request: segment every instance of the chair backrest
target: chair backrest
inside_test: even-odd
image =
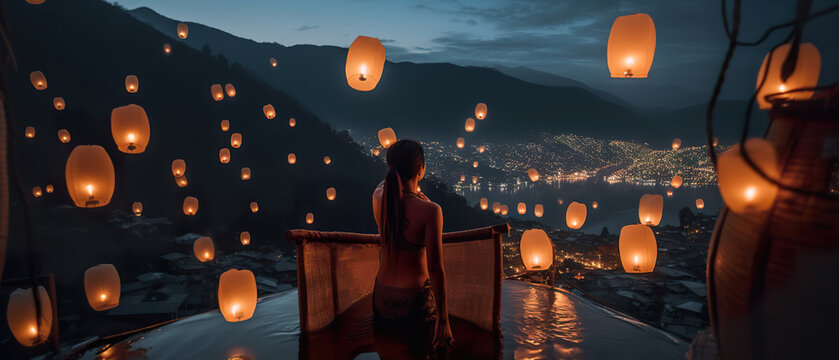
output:
[[[286,233],[286,237],[297,242],[297,269],[301,332],[314,332],[325,328],[355,302],[372,293],[379,265],[379,235],[299,230],[291,230]],[[443,234],[443,252],[446,283],[447,304],[450,315],[469,321],[484,329],[491,331],[500,331],[500,306],[502,271],[501,236],[509,231],[508,224],[500,224],[495,226]]]

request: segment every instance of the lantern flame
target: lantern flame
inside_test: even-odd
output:
[[[86,189],[90,197],[93,197],[93,192],[94,188],[93,185],[88,184],[86,187]]]
[[[782,92],[786,92],[786,86],[783,84],[782,83],[779,87],[779,91]]]
[[[101,300],[104,301],[105,301],[107,297],[105,293],[102,293],[100,296]]]
[[[359,78],[360,81],[366,81],[367,79],[367,68],[366,64],[362,64],[360,67],[360,71]]]
[[[748,187],[745,192],[745,196],[747,201],[751,201],[756,197],[757,193],[757,189],[754,186]]]
[[[31,325],[29,329],[30,333],[34,336],[37,336],[38,332],[36,327],[32,326]]]

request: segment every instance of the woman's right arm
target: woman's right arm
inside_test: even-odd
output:
[[[427,264],[432,287],[434,294],[439,315],[435,332],[433,343],[434,348],[450,346],[452,340],[452,336],[449,321],[446,298],[445,285],[445,272],[442,261],[442,232],[443,218],[441,208],[436,203],[431,203],[433,209],[426,224],[425,233],[425,239]]]

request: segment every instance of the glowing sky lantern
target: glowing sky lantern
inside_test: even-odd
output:
[[[225,120],[222,120],[220,124],[221,130],[224,132],[228,131],[230,127],[230,123],[229,120]]]
[[[214,259],[215,249],[213,240],[209,237],[201,237],[196,239],[193,245],[194,254],[199,261],[202,262],[210,261]]]
[[[188,196],[184,199],[183,204],[183,210],[184,214],[189,215],[191,216],[196,214],[199,206],[198,199],[192,196]]]
[[[250,211],[253,213],[255,213],[259,211],[259,207],[257,202],[253,201],[254,202],[250,202],[249,207]]]
[[[668,197],[672,197],[674,194],[674,192],[672,188],[668,188],[666,191],[666,196]]]
[[[142,215],[143,207],[143,206],[142,202],[138,202],[133,202],[132,205],[132,212],[138,217]]]
[[[44,0],[26,0],[27,3],[34,5],[39,5],[44,3],[46,1]]]
[[[331,187],[326,190],[326,195],[328,200],[334,200],[336,197],[336,189],[333,187]]]
[[[314,217],[313,213],[307,213],[305,217],[305,220],[307,224],[312,224],[314,221]]]
[[[593,209],[598,209],[599,205],[600,204],[596,201],[593,201],[591,205]]]
[[[481,198],[479,204],[480,202],[480,208],[483,210],[487,210],[489,206],[487,198]]]
[[[188,185],[188,181],[186,177],[187,176],[175,176],[174,179],[177,186],[181,188],[185,187]]]
[[[73,149],[67,161],[65,168],[65,181],[69,194],[77,207],[99,207],[107,205],[112,198],[115,182],[115,173],[112,161],[107,152],[103,147],[96,145],[80,145]]]
[[[172,50],[171,44],[165,43],[163,45],[163,50],[165,54],[170,54]]]
[[[295,164],[296,162],[296,155],[293,153],[289,153],[287,157],[287,160],[289,164]]]
[[[517,212],[522,215],[526,214],[526,204],[523,202],[519,202],[517,205]]]
[[[700,198],[701,199],[696,199],[695,204],[697,209],[700,210],[704,209],[705,205],[704,200]]]
[[[619,240],[619,249],[621,262],[625,272],[630,273],[648,273],[653,271],[656,263],[657,253],[657,243],[653,231],[647,226],[639,224],[624,226],[621,230]]]
[[[718,147],[719,141],[718,137],[714,137],[712,142],[712,146],[716,147],[717,145]]]
[[[235,97],[237,93],[235,88],[233,84],[229,83],[228,83],[224,85],[225,93],[226,93],[228,97]]]
[[[461,174],[460,176],[460,180],[459,181],[463,182],[464,180],[465,182],[466,178],[465,174]]]
[[[25,129],[24,133],[25,137],[31,139],[35,137],[36,131],[34,127],[32,126],[27,126]]]
[[[498,214],[501,212],[502,206],[499,202],[493,202],[492,205],[492,209],[493,213]]]
[[[35,186],[34,188],[33,186],[32,193],[35,198],[40,197],[43,195],[43,192],[40,186]]]
[[[57,134],[60,141],[60,142],[65,143],[70,142],[71,138],[69,131],[65,129],[60,129]]]
[[[484,145],[482,145],[478,147],[478,152],[480,153],[484,153],[486,148]]]
[[[550,268],[553,264],[553,245],[547,234],[544,230],[534,228],[523,232],[520,242],[520,252],[525,268],[529,271],[544,270]]]
[[[543,216],[544,212],[544,208],[542,204],[536,204],[534,207],[534,215],[538,218]]]
[[[465,141],[463,137],[458,137],[456,140],[456,144],[457,148],[464,148],[465,145]]]
[[[566,223],[569,228],[573,229],[577,229],[581,228],[584,224],[586,219],[587,211],[586,205],[575,201],[573,201],[568,207],[566,211]]]
[[[244,180],[249,180],[251,177],[251,171],[249,167],[243,167],[241,170],[241,179]]]
[[[219,159],[221,163],[225,164],[229,163],[231,157],[229,149],[225,148],[223,148],[219,150]]]
[[[328,156],[324,156],[323,160],[324,164],[329,165],[333,162],[332,161],[330,157]]]
[[[487,108],[486,104],[482,103],[478,103],[476,106],[475,111],[475,116],[478,120],[482,120],[486,117],[487,113]]]
[[[114,265],[110,264],[100,264],[87,269],[84,275],[84,286],[87,299],[90,306],[96,311],[103,311],[117,307],[119,303],[121,287],[120,277]]]
[[[778,187],[762,177],[747,164],[741,153],[741,148],[738,143],[719,156],[718,162],[718,179],[721,195],[727,207],[737,213],[757,213],[769,210],[774,201],[778,191]],[[745,145],[745,150],[756,166],[772,179],[780,179],[780,170],[778,166],[778,161],[775,149],[768,141],[758,138],[748,139]]]
[[[216,101],[220,101],[224,99],[224,92],[222,86],[219,84],[212,84],[210,89],[211,91],[211,97]]]
[[[272,58],[269,59],[269,63],[272,67],[276,67],[278,66],[278,62],[277,59],[276,59],[272,57]]]
[[[509,212],[508,206],[506,204],[502,204],[504,205],[501,205],[501,209],[500,211],[501,215],[502,215],[506,216]]]
[[[382,147],[387,148],[391,145],[398,141],[395,133],[392,128],[385,128],[378,131],[377,135],[380,143]]]
[[[675,138],[672,142],[672,144],[671,145],[673,150],[677,150],[681,147],[682,141],[680,138]]]
[[[65,100],[62,98],[64,97],[54,97],[53,102],[54,108],[59,111],[65,109],[66,105]]]
[[[474,161],[472,164],[473,168],[477,168],[479,166],[479,162],[478,161]]]
[[[181,176],[185,175],[186,167],[185,161],[182,159],[176,159],[172,161],[171,168],[174,177],[175,176]]]
[[[478,176],[472,176],[472,178],[471,179],[473,184],[477,184],[479,179]]]
[[[798,56],[795,66],[795,70],[785,83],[781,78],[781,68],[792,47],[789,43],[776,48],[772,55],[768,76],[757,97],[760,109],[771,109],[771,103],[765,99],[766,95],[777,93],[786,93],[777,97],[779,98],[803,100],[812,97],[814,91],[787,92],[794,89],[812,87],[817,86],[820,73],[821,61],[819,51],[812,43],[804,43],[800,44]],[[769,57],[767,53],[758,73],[756,88],[761,85],[766,69],[766,63]]]
[[[562,198],[558,198],[557,200],[557,204],[559,205],[563,205],[564,204],[564,200]]]
[[[539,180],[540,176],[537,170],[532,168],[528,170],[527,169],[527,174],[530,180],[534,182],[535,182]]]
[[[54,186],[51,184],[49,184],[45,186],[45,192],[49,194],[53,193],[54,191]]]
[[[178,37],[182,39],[186,39],[188,35],[189,31],[189,26],[185,23],[178,23],[177,27],[177,31]]]
[[[30,73],[30,80],[35,89],[39,90],[43,90],[47,88],[47,81],[44,75],[41,71],[34,71]]]
[[[632,15],[620,16],[614,21],[609,35],[607,47],[607,61],[609,70],[612,78],[646,78],[653,62],[656,44],[656,36],[655,27],[652,19],[648,14],[637,13]]]
[[[273,105],[269,104],[267,104],[263,106],[263,110],[264,116],[268,119],[273,119],[276,115],[275,109],[274,109]]]
[[[150,138],[150,128],[148,116],[145,111],[141,106],[134,104],[130,104],[125,106],[114,108],[111,113],[111,130],[113,138],[118,148],[121,152],[135,154],[143,153],[145,150]]]
[[[468,118],[467,119],[464,126],[466,132],[473,132],[475,129],[475,121],[472,117]]]
[[[235,148],[239,148],[242,144],[243,140],[242,135],[241,133],[233,133],[231,136],[230,141],[231,147]]]
[[[288,123],[290,128],[291,126],[292,128],[296,126],[296,119],[294,118],[290,118]]]
[[[251,236],[249,232],[247,231],[241,231],[239,236],[241,244],[246,246],[250,244],[251,240]]]
[[[347,53],[345,72],[348,84],[352,88],[359,91],[369,91],[374,89],[381,78],[386,56],[384,47],[378,39],[364,36],[358,36],[351,45]]]
[[[139,81],[137,76],[135,75],[127,75],[125,78],[125,85],[126,91],[130,93],[134,93],[138,92],[139,88]]]
[[[40,314],[39,319],[33,293],[31,288],[22,289],[18,288],[10,294],[6,314],[9,328],[17,341],[24,346],[31,347],[42,343],[49,338],[53,323],[53,312],[51,299],[44,286],[38,286],[36,292],[39,300]]]
[[[670,185],[674,188],[678,188],[682,185],[683,181],[682,177],[678,175],[675,175],[671,180]]]
[[[253,316],[257,302],[257,287],[254,275],[250,270],[243,270],[231,269],[221,274],[219,279],[218,292],[218,296],[219,308],[225,320],[229,322],[236,322],[248,320]]]

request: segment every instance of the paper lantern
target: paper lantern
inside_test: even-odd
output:
[[[458,181],[462,182],[466,180],[466,176],[463,174],[460,175],[460,180]]]
[[[187,176],[176,176],[174,179],[176,183],[177,186],[181,188],[185,187],[188,185],[188,181],[186,177]]]
[[[324,156],[323,161],[326,165],[330,165],[332,161],[330,157],[328,156]]]
[[[704,200],[702,199],[696,199],[695,204],[697,209],[700,210],[704,209],[705,205]]]
[[[278,62],[277,59],[276,59],[272,57],[272,58],[269,59],[269,62],[272,67],[276,67],[278,66]]]
[[[487,108],[486,104],[482,103],[478,103],[476,106],[475,111],[475,116],[478,120],[482,120],[486,117],[487,113]]]
[[[465,141],[463,137],[458,137],[456,140],[456,144],[457,148],[464,148],[465,145]]]
[[[525,268],[530,271],[549,269],[553,264],[554,255],[553,254],[553,244],[545,231],[536,228],[524,231],[520,241],[520,252]]]
[[[225,120],[222,120],[220,126],[221,126],[221,130],[224,132],[228,131],[230,126],[229,120]]]
[[[187,24],[185,23],[179,23],[177,26],[177,31],[178,37],[182,39],[186,39],[188,35],[189,29]]]
[[[653,271],[656,263],[657,253],[657,243],[653,231],[646,225],[637,224],[624,226],[620,231],[619,244],[619,249],[621,262],[625,272],[630,273],[648,273]]]
[[[585,222],[587,214],[587,210],[586,205],[575,201],[573,201],[568,207],[566,211],[566,223],[569,228],[574,229],[578,229],[582,227]]]
[[[592,207],[593,209],[597,209],[599,206],[598,202],[597,201],[593,201],[595,202],[592,202]]]
[[[37,197],[41,197],[43,194],[42,190],[40,186],[34,186],[32,190],[33,196],[37,198]]]
[[[293,153],[289,153],[287,157],[287,160],[289,164],[295,164],[296,162],[296,155]]]
[[[378,131],[378,139],[382,147],[387,148],[391,145],[395,143],[397,140],[396,134],[392,128],[385,128]]]
[[[53,311],[51,299],[44,286],[38,286],[36,291],[39,300],[40,314],[40,318],[38,317],[33,292],[31,288],[22,289],[18,288],[10,294],[7,309],[7,321],[12,334],[19,343],[24,346],[31,347],[42,343],[47,340],[51,333],[53,322]]]
[[[313,213],[307,213],[305,219],[306,223],[308,224],[312,224],[314,221],[314,217]]]
[[[747,164],[740,152],[741,146],[737,143],[718,157],[718,179],[721,195],[727,207],[737,213],[755,213],[769,210],[774,201],[778,191],[777,186],[764,179]],[[777,156],[774,148],[768,141],[758,138],[748,139],[745,145],[745,149],[752,161],[765,173],[772,179],[779,179],[780,175]]]
[[[492,205],[492,209],[493,213],[498,214],[501,212],[502,207],[500,203],[498,202],[493,202]]]
[[[27,126],[25,129],[24,133],[25,137],[31,139],[35,137],[36,132],[34,127],[32,126]]]
[[[68,158],[65,169],[65,181],[69,194],[77,207],[99,207],[107,205],[112,197],[115,184],[115,173],[112,161],[105,149],[97,145],[81,145],[75,147]]]
[[[818,49],[812,43],[802,43],[800,46],[794,72],[784,83],[781,78],[781,68],[792,46],[788,44],[781,45],[772,54],[771,62],[767,79],[757,96],[758,104],[761,109],[768,109],[772,107],[771,103],[765,99],[766,95],[778,93],[785,93],[776,97],[780,99],[787,99],[802,100],[811,98],[814,91],[786,92],[794,89],[812,87],[817,86],[820,73],[821,61]],[[758,74],[756,88],[761,85],[766,69],[766,63],[769,58],[768,53],[764,59]]]
[[[47,81],[44,75],[41,71],[34,71],[30,73],[30,80],[33,86],[38,90],[43,90],[47,88]]]
[[[248,320],[253,316],[257,302],[257,288],[254,274],[248,270],[243,270],[231,269],[221,274],[219,281],[218,292],[219,309],[226,321],[231,322],[236,322]]]
[[[165,54],[170,54],[172,50],[172,48],[170,44],[166,43],[163,46],[163,50]]]
[[[258,212],[259,211],[259,207],[257,202],[253,201],[255,202],[250,202],[249,207],[251,212],[254,213]]]
[[[193,249],[195,257],[201,262],[205,262],[210,261],[214,259],[215,251],[214,244],[213,240],[209,237],[201,237],[196,239],[193,245]]]
[[[522,215],[526,213],[526,204],[523,202],[519,202],[517,205],[517,212]]]
[[[225,148],[223,148],[219,150],[219,159],[221,163],[225,164],[229,163],[231,157],[229,149]]]
[[[544,213],[544,208],[542,204],[536,204],[534,207],[534,215],[538,218],[542,217]]]
[[[148,116],[145,111],[140,105],[130,104],[125,106],[114,108],[111,113],[111,130],[113,138],[118,148],[121,152],[135,154],[144,153],[150,137],[150,128]]]
[[[34,5],[39,5],[44,3],[46,1],[44,0],[26,0],[27,3]]]
[[[138,92],[139,88],[139,81],[137,76],[135,75],[127,75],[125,78],[125,85],[126,91],[130,93],[134,93]]]
[[[671,180],[670,185],[674,188],[678,188],[682,185],[683,181],[682,177],[678,175],[675,175]]]
[[[483,210],[487,210],[488,208],[488,199],[486,198],[481,198],[480,201],[480,208]]]
[[[52,184],[48,184],[47,186],[46,184],[45,191],[46,193],[50,194],[54,192],[54,186]]]
[[[71,138],[69,131],[65,129],[60,129],[57,134],[60,141],[60,142],[65,143],[69,142]]]
[[[331,187],[326,190],[327,198],[329,200],[334,200],[336,196],[336,189],[333,187]]]
[[[132,205],[132,212],[138,217],[142,215],[143,207],[143,206],[142,202],[133,202]]]
[[[237,93],[235,88],[233,84],[229,83],[228,83],[224,85],[225,93],[226,93],[228,97],[235,97]]]
[[[64,109],[66,106],[65,99],[64,101],[63,97],[54,97],[53,102],[54,108],[59,111]]]
[[[248,231],[244,231],[240,233],[240,241],[242,245],[249,245],[251,241],[251,236],[249,232]]]
[[[243,141],[242,136],[240,133],[232,133],[230,141],[231,147],[235,148],[239,148],[242,144]]]
[[[351,45],[347,53],[345,72],[348,84],[352,88],[359,91],[369,91],[374,89],[381,78],[385,61],[385,48],[377,38],[362,36],[358,36]]]
[[[668,188],[666,191],[667,198],[668,197],[672,197],[674,194],[674,192],[672,188]]]
[[[183,204],[183,211],[186,215],[190,215],[191,216],[196,214],[198,210],[199,203],[197,198],[190,196],[188,196],[184,199]]]
[[[290,128],[291,126],[292,128],[296,126],[296,119],[294,118],[290,118],[288,123]]]
[[[478,180],[478,176],[472,176],[472,178],[471,179],[473,184],[477,184]]]
[[[264,114],[267,119],[273,119],[276,115],[275,109],[274,109],[273,105],[269,104],[263,106],[263,112]]]
[[[532,168],[527,171],[527,174],[531,181],[535,182],[539,180],[540,176],[537,170],[536,170]]]
[[[224,92],[222,86],[219,84],[212,84],[210,89],[211,91],[211,97],[216,101],[220,101],[224,99]]]
[[[557,204],[559,205],[563,205],[564,204],[564,200],[562,198],[558,198],[557,200]]]
[[[676,138],[672,141],[672,145],[671,145],[673,150],[678,150],[680,147],[682,143],[682,140],[678,138]]]
[[[646,78],[651,67],[655,53],[656,39],[655,27],[652,19],[648,14],[637,13],[632,15],[620,16],[614,21],[609,36],[607,48],[607,57],[608,67],[613,78]]]
[[[719,141],[718,137],[714,137],[713,139],[712,146],[714,146],[714,147],[718,146],[719,142]]]
[[[174,159],[171,165],[171,169],[174,176],[178,177],[179,176],[184,176],[185,174],[186,167],[185,162],[183,159]]]
[[[485,151],[485,146],[483,145],[478,147],[478,152],[480,153],[484,153]]]
[[[114,265],[110,264],[100,264],[86,270],[84,276],[84,286],[87,299],[91,307],[96,311],[102,311],[114,308],[119,305],[121,286],[120,277]]]
[[[507,216],[506,215],[508,214],[509,210],[507,205],[505,204],[506,205],[501,205],[501,211],[500,209],[501,215]]]
[[[464,127],[466,132],[473,132],[475,129],[475,120],[472,118],[467,118],[466,122]]]
[[[479,166],[479,162],[478,161],[474,161],[472,164],[473,169],[474,168],[477,168]]]

